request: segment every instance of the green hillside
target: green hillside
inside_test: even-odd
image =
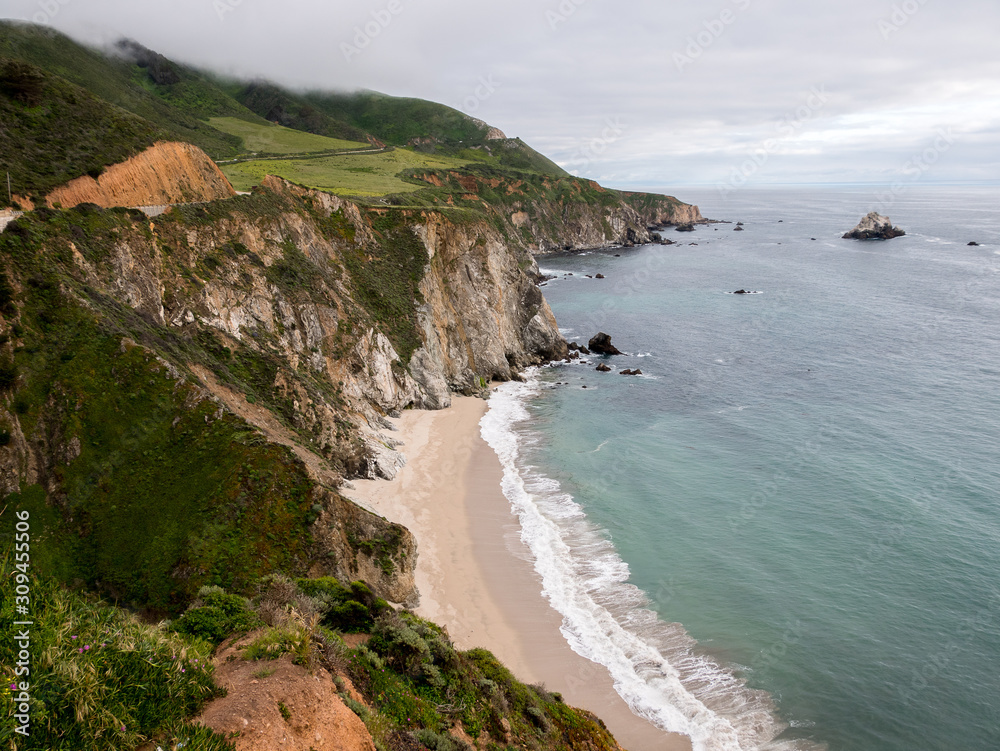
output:
[[[332,138],[289,128],[274,123],[252,122],[233,117],[214,117],[208,119],[211,125],[221,131],[240,137],[246,153],[273,154],[278,155],[312,153],[354,149],[368,149],[372,147],[367,143]]]
[[[299,184],[344,195],[359,197],[370,197],[415,191],[425,186],[402,180],[400,176],[406,171],[414,169],[446,169],[463,167],[468,161],[444,156],[422,154],[406,149],[395,149],[384,153],[347,155],[313,158],[249,161],[219,165],[237,190],[247,190],[260,183],[264,176],[270,174],[277,175]]]
[[[312,92],[302,95],[303,100],[325,114],[356,126],[392,145],[405,145],[416,138],[432,138],[447,144],[464,143],[477,146],[485,141],[488,129],[481,123],[450,107],[420,99],[396,97],[366,91],[352,93]]]
[[[424,168],[452,168],[474,162],[510,172],[566,177],[568,173],[518,139],[487,139],[488,129],[483,123],[449,107],[420,99],[393,97],[375,93],[294,92],[271,83],[230,81],[183,66],[133,41],[119,41],[112,55],[88,48],[49,28],[0,20],[0,56],[32,64],[47,75],[47,111],[25,119],[20,109],[20,133],[8,135],[11,173],[20,172],[21,192],[44,192],[60,183],[130,156],[155,137],[194,143],[218,161],[254,153],[270,156],[295,155],[296,162],[261,161],[224,166],[226,173],[238,188],[246,190],[270,172],[312,187],[356,196],[376,196],[415,190],[400,178],[405,170]],[[363,161],[358,156],[330,158],[330,152],[362,147],[376,141],[400,148],[410,143],[414,149],[404,154],[373,154]],[[6,113],[14,119],[13,103],[6,102]],[[84,90],[69,96],[73,84]],[[67,85],[57,85],[58,77],[65,78]]]
[[[345,137],[344,133],[367,133],[387,144],[397,146],[410,145],[419,150],[457,158],[466,162],[481,161],[500,165],[515,170],[565,177],[569,174],[519,139],[486,139],[489,129],[481,122],[451,107],[421,99],[394,97],[374,92],[335,93],[315,91],[299,94],[269,83],[256,82],[242,87],[230,84],[229,91],[235,98],[258,115],[287,126],[322,135]]]
[[[98,176],[104,167],[127,159],[168,135],[147,121],[95,97],[82,88],[27,63],[0,58],[0,124],[0,171],[10,173],[13,193],[39,199],[58,185],[84,174]],[[8,195],[4,189],[0,205],[6,205]]]
[[[304,101],[302,97],[271,83],[258,81],[253,82],[231,81],[226,84],[227,91],[238,101],[258,116],[287,127],[319,135],[346,140],[367,141],[367,131],[336,118]]]
[[[0,20],[0,56],[25,61],[82,87],[95,96],[143,118],[177,140],[187,141],[200,147],[215,158],[234,155],[241,150],[240,138],[217,130],[201,119],[209,115],[255,117],[216,86],[190,70],[156,56],[156,65],[150,66],[152,53],[143,57],[137,44],[119,50],[122,56],[113,57],[88,48],[49,28]]]

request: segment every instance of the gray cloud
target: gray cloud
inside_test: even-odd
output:
[[[890,182],[912,174],[914,156],[933,148],[942,131],[952,139],[920,176],[925,181],[997,180],[1000,149],[1000,61],[994,53],[1000,6],[980,0],[821,0],[809,3],[774,0],[657,1],[561,0],[447,2],[443,0],[292,1],[254,0],[177,0],[169,5],[106,0],[6,0],[0,12],[9,17],[45,21],[77,38],[101,44],[124,34],[176,59],[243,76],[264,76],[292,86],[344,89],[365,88],[430,99],[461,108],[525,140],[568,168],[618,187],[668,188],[688,184],[726,185],[745,173],[745,184],[823,181]]]

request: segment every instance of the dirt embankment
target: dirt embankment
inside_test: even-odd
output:
[[[371,736],[361,719],[343,703],[331,676],[325,669],[317,668],[313,673],[292,663],[290,654],[273,661],[252,662],[241,659],[239,648],[247,644],[251,638],[245,638],[222,645],[213,661],[216,667],[215,677],[218,684],[227,690],[227,695],[210,703],[195,721],[225,735],[239,733],[233,742],[239,751],[376,751]]]
[[[92,203],[106,208],[118,206],[143,206],[216,200],[235,196],[235,190],[213,161],[202,150],[190,144],[178,142],[160,142],[124,162],[107,167],[97,179],[87,176],[77,178],[57,188],[46,197],[46,202],[50,207],[57,203],[64,207],[70,207],[82,203]]]

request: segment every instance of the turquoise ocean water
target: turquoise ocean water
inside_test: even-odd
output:
[[[745,222],[745,232],[725,223],[667,235],[683,244],[542,257],[539,266],[555,277],[543,288],[567,339],[584,343],[601,329],[627,354],[609,361],[615,369],[641,367],[642,377],[594,372],[598,361],[539,369],[523,384],[505,384],[494,397],[482,431],[505,464],[505,491],[519,517],[549,601],[564,615],[563,632],[576,650],[608,667],[629,704],[665,728],[691,734],[699,751],[765,749],[911,751],[1000,749],[1000,189],[912,188],[882,209],[909,234],[891,241],[862,243],[839,238],[877,204],[873,189],[745,189],[725,198],[711,190],[682,193],[710,218]],[[740,287],[762,294],[727,295]]]

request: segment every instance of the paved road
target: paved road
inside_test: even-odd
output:
[[[178,205],[195,205],[207,202],[190,202],[192,203],[170,204],[129,207],[141,211],[150,217],[155,217],[164,213],[173,206]],[[4,211],[0,213],[0,232],[4,231],[9,223],[15,219],[23,215],[24,211]]]
[[[289,160],[309,160],[323,158],[333,156],[382,153],[388,152],[395,149],[391,146],[381,148],[346,150],[337,150],[325,152],[308,152],[297,154],[282,155],[265,157],[249,156],[243,156],[228,160],[221,160],[215,162],[219,165],[256,161]]]

